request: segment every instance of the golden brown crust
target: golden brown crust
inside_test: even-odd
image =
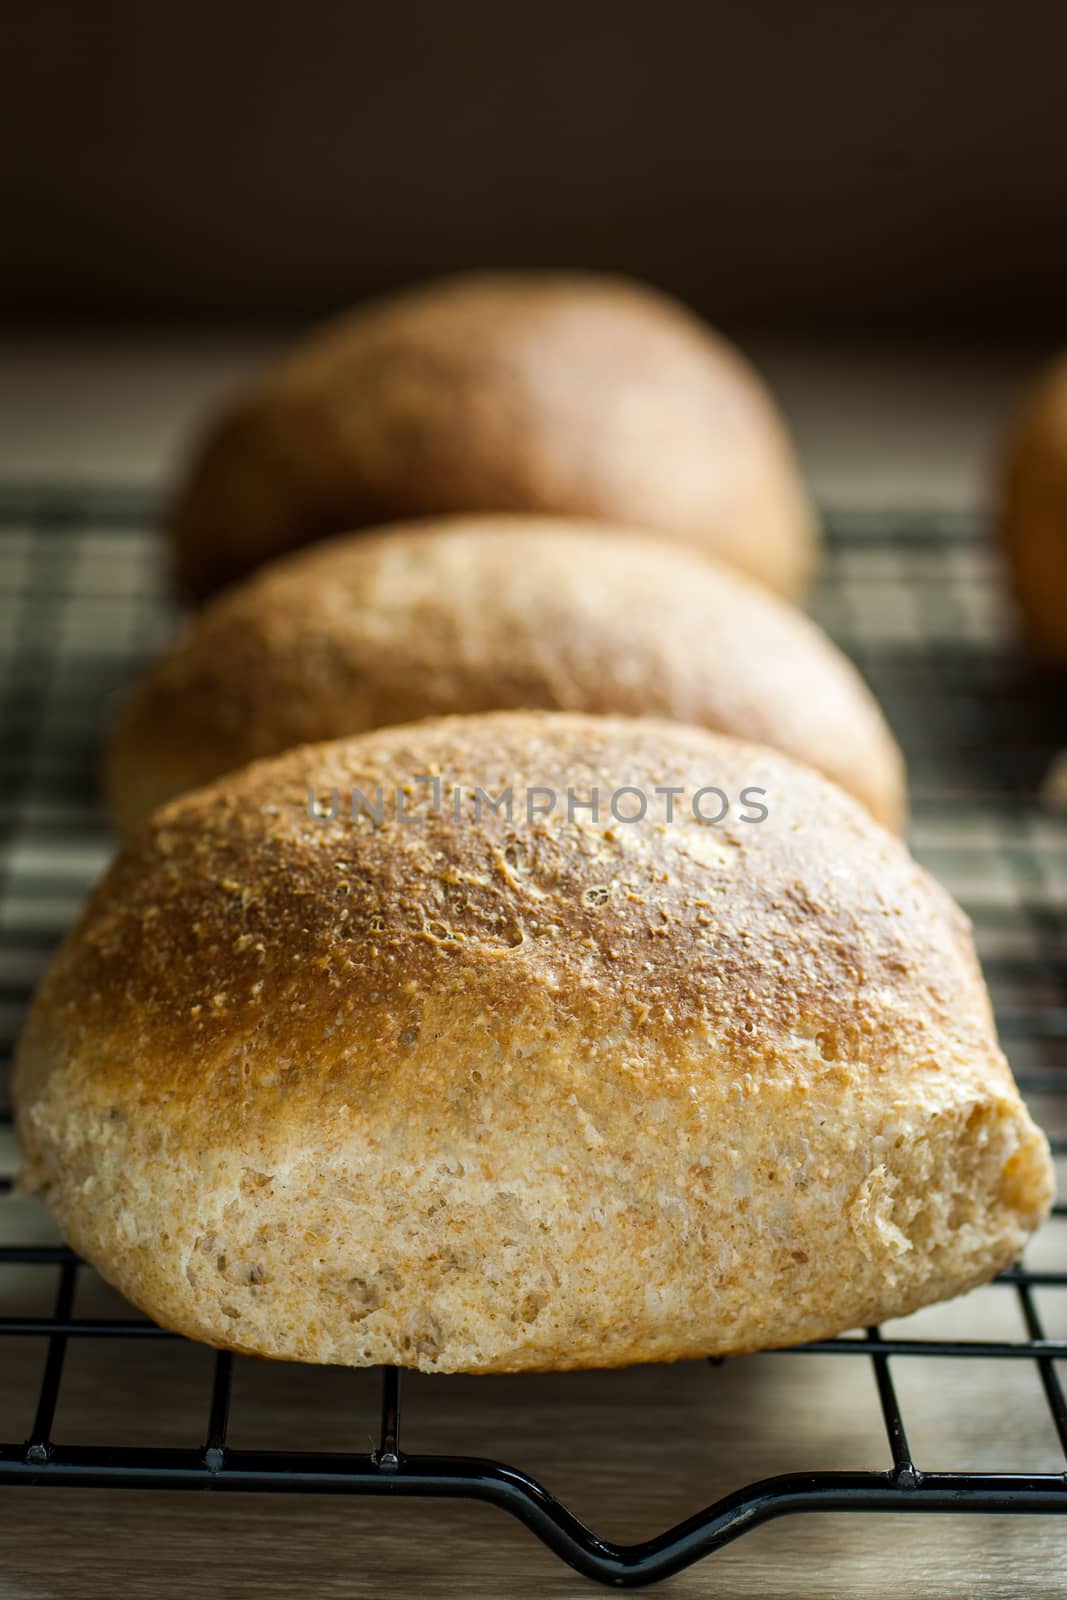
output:
[[[1001,487],[1001,531],[1014,593],[1031,645],[1048,660],[1067,665],[1067,356],[1051,368],[1030,396],[1015,425],[1007,453]]]
[[[808,583],[814,555],[813,519],[784,426],[761,382],[740,355],[682,308],[644,287],[618,279],[570,274],[499,274],[457,277],[419,287],[356,312],[309,339],[235,403],[205,439],[169,520],[180,584],[200,598],[277,555],[322,536],[412,516],[484,510],[556,513],[643,526],[698,546],[781,592],[796,597]]]
[[[854,669],[811,621],[785,602],[695,553],[599,525],[497,515],[434,521],[337,539],[288,558],[224,593],[197,615],[134,693],[111,742],[107,778],[111,809],[124,831],[140,824],[156,805],[251,760],[292,747],[432,715],[500,709],[554,709],[668,717],[764,743],[806,761],[857,795],[886,827],[902,828],[906,807],[903,762],[879,709]]]
[[[218,1344],[296,1359],[491,1371],[607,1364],[749,1349],[832,1333],[968,1288],[1008,1262],[1049,1205],[1051,1163],[999,1052],[964,916],[897,844],[836,788],[776,753],[668,723],[502,712],[395,728],[261,762],[159,811],[108,872],[40,990],[18,1053],[15,1100],[30,1182],[42,1188],[73,1243],[135,1302],[168,1325]],[[653,801],[640,824],[577,812],[526,821],[521,796],[536,785],[586,797],[638,786]],[[329,823],[307,815],[307,792],[374,795],[383,786],[382,822],[345,808]],[[731,796],[732,817],[719,828],[698,824],[686,806],[709,783]],[[741,790],[765,789],[766,820],[740,821]],[[495,798],[512,789],[513,819],[475,799],[475,785]],[[418,823],[404,822],[390,798],[399,784]],[[671,823],[657,789],[682,788]],[[441,810],[421,777],[443,781]]]

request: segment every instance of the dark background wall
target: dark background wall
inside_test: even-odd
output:
[[[726,323],[809,328],[1067,333],[1067,7],[1059,0],[998,4],[655,4],[650,0],[557,4],[231,3],[53,3],[6,5],[2,106],[0,313],[7,320],[271,320],[326,312],[362,294],[441,269],[480,263],[577,264],[627,269],[664,283]]]

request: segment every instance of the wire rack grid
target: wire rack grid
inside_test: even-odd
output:
[[[1003,1039],[1023,1090],[1038,1101],[1062,1168],[1067,1142],[1067,822],[1041,810],[1037,789],[1063,731],[1064,685],[1038,673],[1009,643],[991,551],[969,520],[939,514],[831,516],[816,611],[868,676],[906,750],[913,784],[912,848],[958,895],[972,916]],[[1037,1376],[1067,1464],[1067,1405],[1057,1364],[1067,1360],[1067,1341],[1045,1334],[1038,1292],[1067,1289],[1067,1207],[1060,1204],[1048,1226],[1055,1238],[1052,1269],[1017,1265],[996,1281],[1016,1301],[1025,1337],[933,1338],[869,1330],[791,1351],[871,1364],[890,1461],[863,1471],[796,1471],[744,1484],[656,1537],[628,1545],[603,1540],[530,1474],[496,1460],[401,1449],[401,1372],[382,1371],[378,1444],[364,1453],[237,1449],[227,1442],[235,1358],[218,1352],[204,1404],[201,1446],[65,1444],[54,1433],[66,1357],[71,1341],[174,1341],[174,1336],[135,1315],[88,1316],[78,1312],[79,1283],[90,1271],[60,1242],[21,1239],[0,1225],[0,1268],[30,1269],[53,1283],[51,1310],[28,1312],[9,1291],[0,1295],[0,1339],[38,1341],[44,1355],[29,1436],[0,1446],[0,1484],[461,1497],[490,1502],[511,1513],[581,1574],[612,1585],[636,1585],[666,1577],[773,1517],[803,1511],[1067,1513],[1067,1472],[929,1471],[913,1460],[892,1362],[1027,1363]],[[152,497],[128,490],[53,488],[0,486],[0,691],[3,710],[0,882],[0,1044],[9,1058],[32,986],[114,845],[96,800],[95,765],[108,703],[174,623],[160,573]],[[10,1196],[17,1159],[6,1100],[0,1110],[0,1196]]]

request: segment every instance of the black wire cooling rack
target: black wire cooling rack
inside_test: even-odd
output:
[[[973,919],[1003,1038],[1023,1090],[1054,1110],[1054,1131],[1067,1126],[1067,979],[1067,821],[1041,809],[1037,792],[1058,744],[1067,743],[1067,693],[1008,647],[992,556],[973,525],[943,515],[832,517],[817,607],[821,618],[866,672],[906,749],[913,781],[913,848],[965,903]],[[401,1372],[383,1370],[378,1446],[363,1453],[242,1450],[227,1443],[234,1358],[219,1352],[203,1400],[203,1444],[196,1448],[62,1442],[54,1426],[71,1341],[181,1341],[136,1315],[89,1317],[76,1312],[77,1284],[88,1271],[62,1244],[0,1240],[0,1267],[24,1268],[54,1284],[48,1314],[8,1314],[10,1295],[0,1305],[0,1339],[40,1341],[45,1353],[29,1438],[0,1445],[0,1485],[448,1497],[487,1501],[511,1513],[581,1574],[612,1585],[635,1585],[666,1577],[773,1517],[810,1511],[1067,1513],[1067,1472],[929,1471],[913,1459],[892,1363],[954,1361],[971,1364],[979,1401],[985,1361],[1028,1364],[1037,1377],[1067,1464],[1067,1408],[1057,1364],[1067,1361],[1067,1340],[1046,1337],[1038,1302],[1046,1291],[1067,1290],[1067,1207],[1060,1204],[1048,1227],[1058,1246],[1055,1271],[1016,1266],[997,1279],[997,1291],[1016,1300],[1025,1337],[888,1337],[877,1328],[790,1351],[871,1363],[892,1465],[860,1471],[798,1471],[745,1484],[657,1537],[627,1546],[602,1540],[528,1473],[499,1461],[458,1455],[408,1453],[401,1447]],[[150,531],[155,509],[145,495],[43,488],[0,489],[0,660],[3,664],[2,853],[0,860],[0,1042],[9,1055],[29,992],[112,844],[94,799],[93,772],[107,700],[171,626]],[[1,1173],[16,1162],[8,1109],[0,1126]],[[0,1175],[0,1195],[11,1192],[11,1175]]]

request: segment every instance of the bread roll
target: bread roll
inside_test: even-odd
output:
[[[14,1095],[29,1184],[43,1192],[71,1244],[162,1325],[225,1348],[305,1361],[489,1372],[598,1366],[736,1352],[808,1340],[894,1316],[978,1284],[1012,1261],[1050,1204],[1051,1161],[999,1050],[965,917],[896,842],[839,789],[775,752],[675,724],[540,713],[496,713],[389,729],[263,761],[159,811],[106,874],[37,994],[18,1054]],[[318,793],[332,822],[309,816],[307,790]]]
[[[1018,419],[1009,445],[1002,484],[1001,519],[1003,538],[1013,588],[1028,637],[1037,652],[1052,662],[1067,666],[1067,357],[1062,357],[1033,392]]]
[[[905,809],[903,762],[878,708],[854,669],[809,619],[763,589],[693,553],[584,524],[488,515],[338,539],[288,558],[223,594],[197,616],[135,693],[120,721],[107,762],[111,810],[124,830],[137,825],[158,804],[246,762],[297,745],[436,714],[523,707],[669,716],[766,743],[807,761],[852,790],[888,827],[901,827]]]
[[[781,418],[762,384],[741,356],[685,310],[650,290],[621,280],[578,275],[499,274],[459,277],[426,285],[360,310],[309,339],[232,405],[205,440],[170,518],[178,578],[184,589],[198,598],[291,548],[329,534],[417,515],[485,510],[560,513],[644,526],[709,551],[787,596],[804,589],[813,560],[813,516]]]

